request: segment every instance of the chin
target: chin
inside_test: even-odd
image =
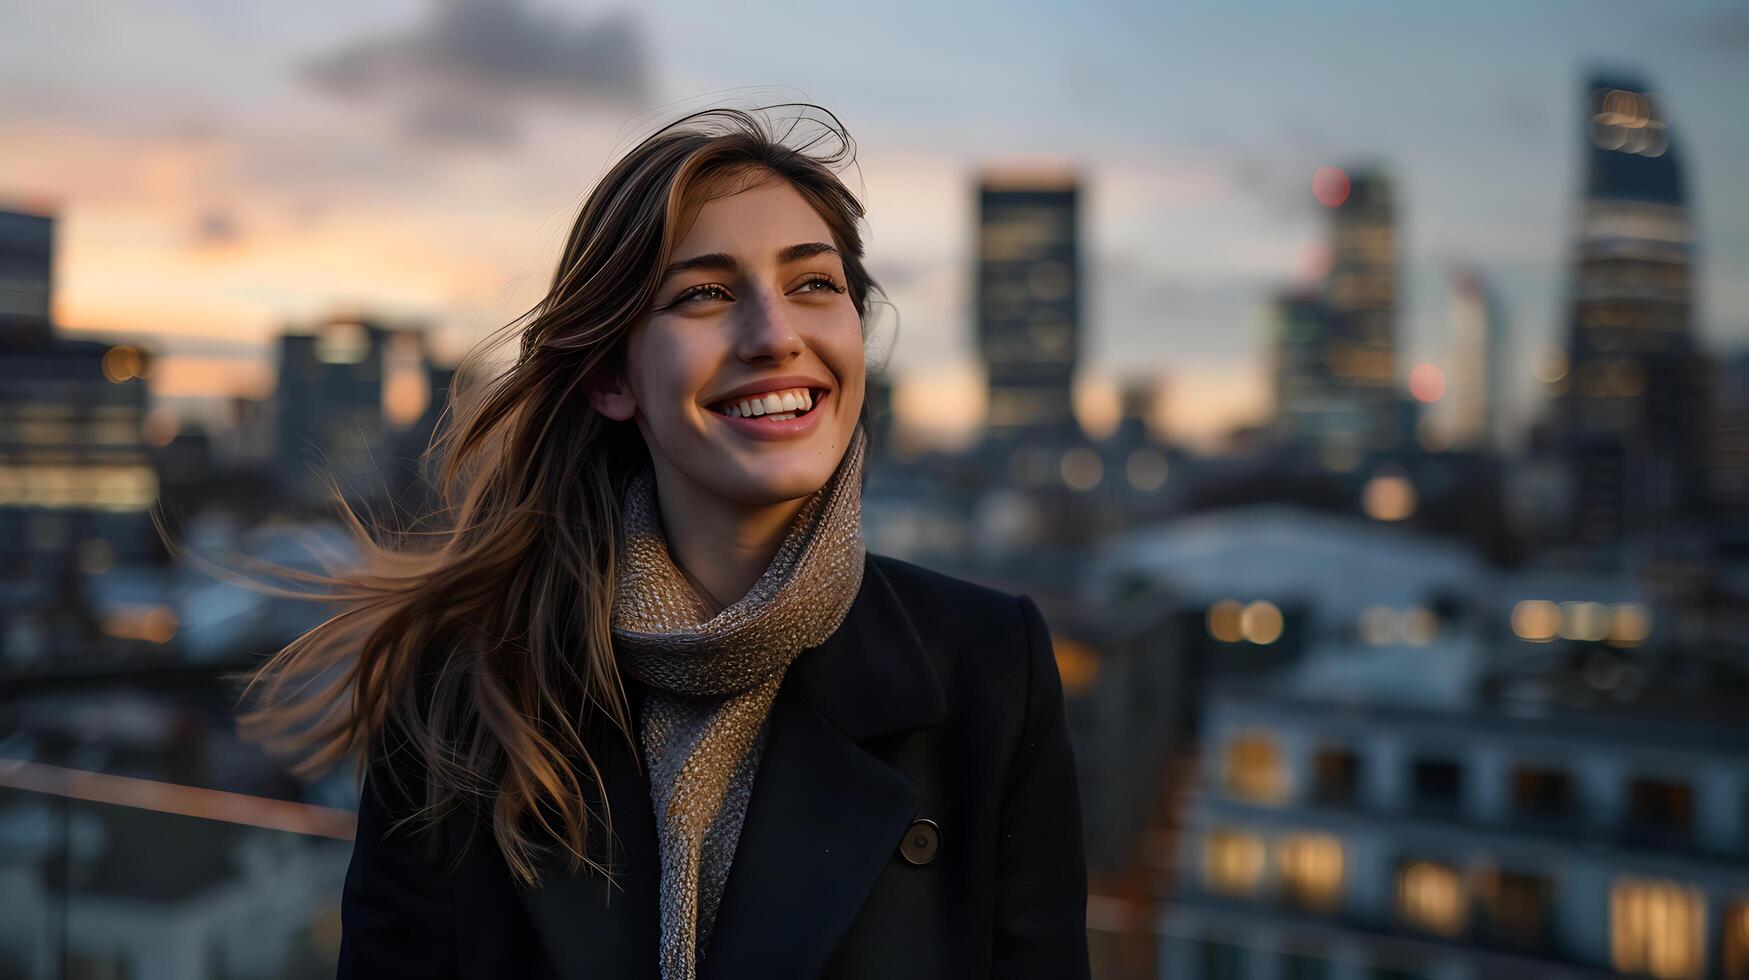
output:
[[[837,462],[835,458],[828,464],[817,456],[797,460],[766,463],[756,460],[744,468],[737,467],[738,473],[733,485],[714,488],[725,496],[748,505],[769,505],[805,497],[819,490],[831,477]]]

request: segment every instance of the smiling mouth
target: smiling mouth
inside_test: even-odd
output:
[[[750,397],[721,402],[711,407],[712,412],[734,418],[758,418],[770,421],[786,421],[802,417],[811,413],[827,395],[829,390],[822,388],[790,388]]]

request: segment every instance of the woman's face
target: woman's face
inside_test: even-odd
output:
[[[705,204],[676,250],[649,317],[628,337],[627,374],[619,390],[595,393],[596,408],[614,419],[634,418],[649,448],[664,494],[676,477],[697,490],[749,507],[801,498],[821,488],[838,465],[856,425],[865,394],[861,321],[849,296],[844,270],[827,224],[787,181],[775,176]]]

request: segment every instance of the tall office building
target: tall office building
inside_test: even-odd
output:
[[[416,426],[429,404],[429,378],[417,378],[411,388],[426,390],[426,399],[415,406],[397,406],[409,389],[389,377],[407,357],[397,352],[413,344],[412,362],[424,364],[422,333],[356,317],[334,316],[319,323],[312,333],[287,333],[281,336],[278,383],[273,400],[276,462],[293,496],[308,503],[321,501],[327,493],[325,477],[332,476],[352,481],[349,492],[365,497],[395,494],[401,477],[391,469],[390,450],[398,431]]]
[[[1682,162],[1662,103],[1641,79],[1598,74],[1588,81],[1584,99],[1584,188],[1578,211],[1567,339],[1569,370],[1556,406],[1562,447],[1573,471],[1575,535],[1583,543],[1605,543],[1633,533],[1659,532],[1671,519],[1695,508],[1703,494],[1699,374],[1692,320],[1693,233]]]
[[[1274,424],[1277,434],[1286,440],[1324,445],[1338,439],[1357,449],[1368,417],[1339,381],[1333,367],[1340,338],[1332,311],[1321,293],[1291,289],[1276,296],[1271,313],[1273,368]]]
[[[1451,273],[1450,284],[1452,333],[1451,370],[1448,423],[1453,447],[1486,451],[1497,448],[1501,439],[1500,418],[1507,374],[1505,324],[1498,298],[1474,269],[1460,269]]]
[[[86,607],[82,575],[153,554],[157,547],[147,511],[157,495],[157,479],[143,435],[150,353],[133,346],[55,336],[51,319],[53,217],[0,211],[0,651],[6,661],[0,668],[41,669],[44,659],[99,646],[103,641],[92,633],[102,627]]]
[[[1081,320],[1077,182],[1069,173],[987,173],[980,185],[977,294],[979,348],[988,373],[988,426],[995,435],[1077,431],[1071,388],[1078,355]]]
[[[1350,183],[1346,197],[1331,208],[1330,242],[1332,263],[1325,290],[1334,332],[1323,351],[1333,384],[1367,414],[1371,429],[1362,435],[1374,447],[1389,448],[1401,438],[1397,405],[1395,352],[1398,299],[1398,264],[1394,191],[1391,179],[1383,172],[1355,170],[1348,175]]]
[[[54,220],[51,216],[0,209],[0,346],[28,343],[46,343],[52,334],[50,306]]]
[[[1344,176],[1346,192],[1319,198],[1330,210],[1330,271],[1320,290],[1289,290],[1276,297],[1272,312],[1275,434],[1282,439],[1315,447],[1321,455],[1345,468],[1366,451],[1393,448],[1406,436],[1395,378],[1394,354],[1397,307],[1397,262],[1393,186],[1383,173],[1363,171]]]

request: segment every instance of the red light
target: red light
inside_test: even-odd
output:
[[[1348,198],[1351,188],[1350,177],[1342,170],[1332,166],[1322,166],[1315,172],[1312,181],[1312,187],[1315,198],[1324,206],[1333,208],[1341,206]]]
[[[1430,403],[1438,401],[1444,394],[1446,389],[1446,382],[1442,371],[1434,364],[1424,362],[1416,365],[1411,371],[1409,377],[1409,388],[1412,396],[1422,403]]]

